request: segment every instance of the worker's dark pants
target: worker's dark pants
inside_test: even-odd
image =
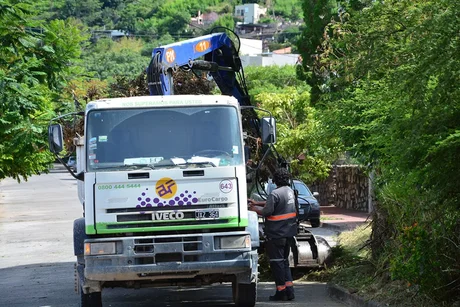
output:
[[[274,277],[277,288],[277,290],[281,290],[285,286],[286,282],[292,282],[292,275],[290,270],[288,256],[289,258],[290,248],[291,244],[295,244],[293,236],[290,238],[270,239],[266,241],[266,248],[267,254],[269,258],[271,271]]]

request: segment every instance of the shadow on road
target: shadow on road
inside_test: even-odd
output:
[[[47,263],[26,265],[0,269],[0,305],[3,306],[30,306],[34,305],[43,306],[77,306],[78,298],[74,293],[73,268],[73,262],[63,262],[59,263]]]
[[[63,262],[59,263],[47,263],[26,265],[0,269],[0,306],[56,306],[63,307],[78,306],[79,297],[74,288],[74,275],[73,262]],[[231,285],[225,284],[212,287],[180,288],[176,287],[166,288],[127,289],[119,288],[103,290],[103,300],[104,306],[118,307],[127,306],[133,307],[164,306],[179,307],[185,304],[189,307],[232,306]]]
[[[59,307],[79,306],[79,297],[74,288],[74,273],[73,262],[57,262],[26,265],[0,269],[0,306],[10,306],[23,307],[36,306]],[[116,288],[112,289],[104,289],[102,296],[104,306],[117,307],[149,307],[154,306],[177,307],[183,306],[192,307],[233,306],[231,284],[221,284],[212,286],[188,288],[171,287],[157,288],[131,289]],[[302,307],[307,303],[311,307],[323,306],[344,306],[330,300],[324,300],[327,296],[324,284],[316,283],[296,283],[296,301],[283,302],[282,306]],[[271,302],[267,299],[274,291],[274,283],[259,283],[258,290],[258,302],[256,306],[272,307],[279,306],[279,302]]]

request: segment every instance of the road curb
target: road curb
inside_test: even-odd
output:
[[[386,306],[386,305],[370,300],[366,300],[362,298],[355,294],[351,293],[346,289],[342,287],[332,283],[328,283],[326,286],[328,295],[334,299],[342,302],[349,306],[364,307],[382,307]]]
[[[348,231],[352,231],[358,227],[362,225],[366,225],[366,223],[362,222],[350,222],[346,224],[337,225],[335,223],[321,222],[321,227],[336,230],[340,232]]]

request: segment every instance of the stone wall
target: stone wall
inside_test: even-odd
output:
[[[356,165],[335,165],[331,170],[329,177],[323,181],[314,183],[309,185],[312,191],[315,191],[319,193],[318,201],[319,201],[321,205],[333,205],[337,207],[367,212],[369,211],[369,177]]]
[[[328,178],[322,181],[318,181],[310,184],[307,184],[312,192],[318,192],[319,196],[316,197],[319,202],[321,206],[335,205],[336,199],[336,186],[335,181],[336,175],[335,168],[333,168],[330,173]]]

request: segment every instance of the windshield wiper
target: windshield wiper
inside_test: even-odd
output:
[[[154,165],[156,167],[175,167],[179,166],[198,165],[212,165],[210,166],[216,167],[216,166],[213,162],[209,161],[195,161],[197,162],[190,161],[186,161],[183,159],[182,158],[180,162],[175,162],[173,161],[174,157],[173,159],[166,159],[159,162]]]
[[[103,170],[108,169],[106,170],[121,169],[119,170],[128,169],[134,169],[134,170],[146,168],[154,169],[154,165],[150,164],[122,164],[122,165],[102,166],[97,166],[93,165],[92,168],[94,169]]]
[[[156,167],[152,164],[142,163],[136,163],[132,164],[126,164],[122,166],[127,167],[125,166],[130,167],[135,167],[135,169],[139,169],[146,168],[154,169]]]
[[[202,161],[198,162],[191,162],[179,163],[175,165],[211,165],[212,167],[216,167],[216,166],[213,162],[209,161]]]

